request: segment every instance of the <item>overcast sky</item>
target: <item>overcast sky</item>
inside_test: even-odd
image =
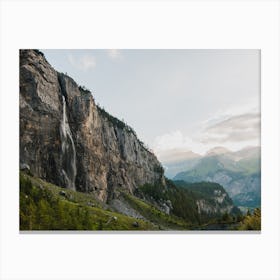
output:
[[[93,92],[95,100],[111,114],[121,119],[134,128],[139,138],[147,144],[159,157],[165,150],[191,150],[197,153],[204,154],[208,149],[218,146],[223,146],[232,150],[237,150],[247,146],[260,145],[260,52],[256,50],[42,50],[50,64],[57,70],[68,74],[79,84],[85,86]]]

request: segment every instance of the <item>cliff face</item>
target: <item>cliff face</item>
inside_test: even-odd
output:
[[[214,189],[213,194],[209,195],[208,199],[201,198],[196,200],[198,211],[199,214],[203,213],[210,214],[225,213],[229,213],[233,210],[234,206],[227,193],[219,189],[220,190],[215,190]]]
[[[90,92],[78,86],[75,81],[66,75],[57,72],[53,69],[40,52],[32,50],[20,50],[20,165],[29,168],[31,173],[43,179],[64,187],[84,192],[92,192],[104,202],[118,196],[118,189],[124,189],[131,193],[139,186],[148,183],[153,184],[159,182],[165,184],[162,167],[155,156],[143,146],[132,129],[97,106]]]

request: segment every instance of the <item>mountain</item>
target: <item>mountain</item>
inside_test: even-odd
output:
[[[206,156],[213,156],[217,155],[230,154],[231,152],[231,151],[223,147],[215,147],[213,148],[208,151],[207,150]]]
[[[231,199],[228,194],[222,186],[216,183],[210,182],[191,183],[187,183],[183,181],[172,181],[177,186],[183,188],[192,192],[196,198],[196,202],[199,214],[200,213],[214,214],[218,212],[223,213],[227,213],[225,212],[239,214],[240,210],[236,207],[234,205]]]
[[[209,152],[197,162],[196,162],[194,167],[183,172],[179,172],[174,178],[174,180],[183,180],[186,182],[199,182],[203,181],[214,182],[221,184],[229,194],[236,205],[240,206],[255,207],[259,207],[261,203],[261,178],[260,155],[260,147],[249,147],[236,152],[233,152],[222,149],[214,149]]]
[[[190,169],[195,166],[195,165],[201,157],[200,155],[188,150],[172,149],[173,150],[162,151],[157,153],[159,159],[162,163],[165,171],[165,175],[169,178],[173,178],[175,175],[181,171],[186,171]]]
[[[173,149],[170,150],[158,152],[158,157],[161,162],[169,163],[173,163],[182,161],[190,159],[193,159],[201,157],[200,155],[193,152],[189,150]]]
[[[108,201],[118,193],[118,189],[125,189],[132,194],[138,185],[161,182],[164,186],[163,168],[153,153],[149,151],[137,137],[132,128],[109,114],[103,109],[97,106],[91,92],[80,86],[70,77],[53,69],[40,51],[32,50],[20,50],[20,161],[21,167],[28,167],[31,173],[38,177],[60,186],[84,192],[93,192],[101,201]]]
[[[183,151],[174,149],[158,153],[158,156],[164,167],[166,172],[165,173],[168,178],[172,178],[176,175],[181,172],[185,172],[193,168],[204,158],[218,158],[218,161],[225,165],[229,169],[233,171],[245,171],[249,173],[257,173],[260,169],[260,153],[261,155],[260,147],[247,147],[235,152],[233,152],[223,147],[214,147],[205,153],[205,155],[201,155],[194,153],[191,151]]]
[[[223,214],[238,215],[232,202],[228,197],[222,186],[210,183],[196,184],[196,190],[175,184],[164,176],[164,169],[156,157],[138,138],[133,128],[111,115],[95,103],[92,93],[83,86],[79,86],[72,78],[65,74],[57,72],[47,61],[43,53],[37,50],[20,50],[20,91],[19,95],[20,115],[20,230],[57,230],[61,229],[84,230],[129,230],[133,229],[146,230],[162,229],[167,230],[197,229],[198,225],[220,221]],[[188,153],[193,161],[198,155]]]

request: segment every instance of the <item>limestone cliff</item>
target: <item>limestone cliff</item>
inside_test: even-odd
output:
[[[32,174],[58,185],[84,192],[93,193],[103,201],[107,201],[117,196],[120,189],[133,193],[137,187],[146,183],[153,184],[159,182],[165,185],[162,166],[154,155],[138,139],[135,133],[131,128],[96,105],[92,94],[84,88],[78,86],[74,80],[66,75],[55,71],[47,61],[42,53],[36,50],[20,50],[20,165],[28,168]]]

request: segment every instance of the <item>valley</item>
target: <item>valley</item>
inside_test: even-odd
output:
[[[205,157],[192,153],[181,154],[179,159],[185,163],[182,167],[173,160],[173,173],[178,168],[184,167],[172,180],[166,177],[164,167],[166,163],[161,163],[154,152],[141,141],[132,127],[112,115],[96,102],[92,93],[86,87],[78,85],[68,74],[58,72],[49,64],[43,53],[37,50],[20,50],[20,93],[19,97],[20,111],[20,174],[19,178],[20,192],[20,231],[41,230],[45,231],[62,230],[110,231],[123,230],[153,231],[188,230],[260,230],[260,212],[243,214],[237,206],[260,207],[260,168],[254,152],[248,151],[241,153],[224,153],[223,149],[213,150]],[[186,162],[185,156],[189,157]]]

